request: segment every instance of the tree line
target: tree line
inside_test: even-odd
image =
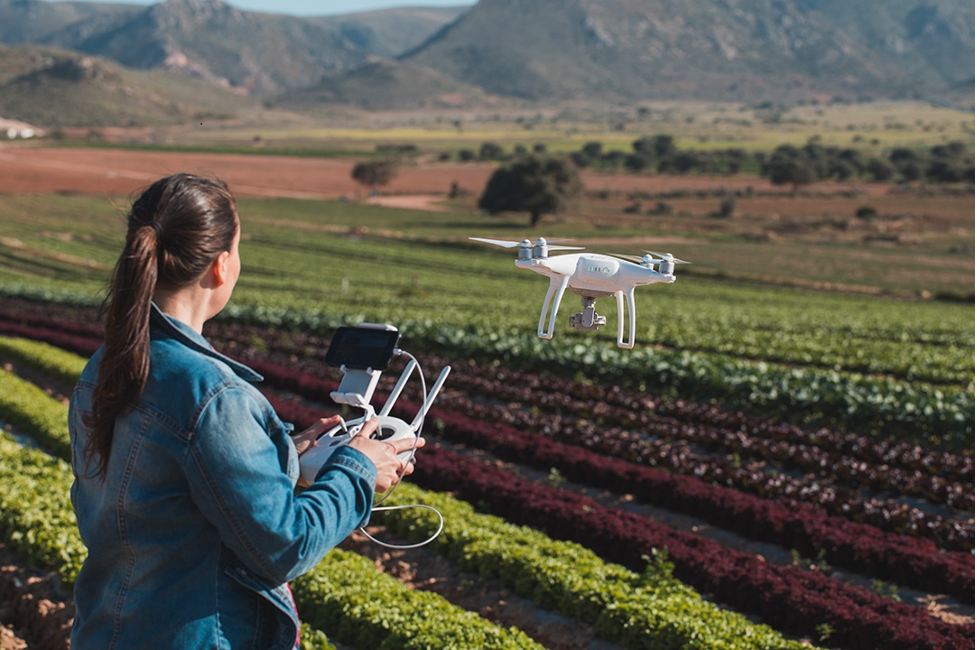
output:
[[[506,154],[500,145],[487,142],[480,147],[477,160],[503,162],[492,175],[478,202],[479,208],[493,214],[506,211],[528,211],[532,227],[537,225],[543,214],[558,213],[582,194],[583,186],[579,174],[581,168],[620,169],[641,173],[680,174],[692,173],[737,174],[751,164],[774,185],[792,185],[795,191],[799,186],[824,180],[920,181],[942,183],[974,182],[975,173],[973,155],[963,142],[954,142],[922,150],[896,148],[883,155],[867,155],[858,149],[824,146],[816,136],[801,147],[787,144],[781,145],[768,155],[762,152],[751,154],[742,149],[708,151],[680,150],[670,135],[653,135],[634,140],[631,152],[614,151],[604,152],[601,142],[587,142],[581,149],[566,156],[550,156],[542,144],[534,145],[532,153],[520,144],[511,154]],[[353,179],[372,188],[388,183],[396,174],[396,161],[388,158],[357,163],[352,172]]]
[[[671,135],[642,136],[631,143],[631,151],[606,150],[600,141],[587,142],[578,150],[568,154],[568,158],[577,168],[614,172],[727,175],[754,172],[776,184],[800,185],[827,180],[847,181],[851,180],[944,183],[973,182],[975,173],[972,153],[965,143],[958,141],[922,149],[900,147],[873,155],[853,147],[824,146],[816,135],[803,146],[784,144],[769,152],[749,152],[741,147],[710,150],[680,149]],[[457,152],[457,159],[463,162],[486,161],[507,162],[530,155],[547,154],[546,146],[540,142],[530,148],[518,144],[508,153],[497,143],[485,142],[477,150],[466,148]],[[440,160],[450,160],[451,154],[441,153]]]

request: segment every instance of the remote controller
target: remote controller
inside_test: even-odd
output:
[[[372,417],[378,418],[378,426],[371,438],[390,442],[419,437],[425,415],[439,392],[450,371],[450,366],[445,366],[412,422],[408,423],[389,414],[413,371],[417,368],[423,382],[424,377],[415,358],[398,348],[401,333],[393,326],[363,323],[358,327],[340,327],[334,334],[325,358],[326,364],[340,369],[344,374],[338,390],[329,394],[336,403],[361,409],[365,415],[347,423],[342,423],[320,436],[300,458],[300,485],[311,485],[321,468],[337,449],[348,443]],[[411,358],[378,415],[370,403],[382,372],[390,367],[392,356],[403,354]],[[405,463],[412,460],[413,450],[398,454]]]
[[[356,436],[366,421],[366,416],[346,423],[346,429],[340,424],[321,435],[300,458],[301,479],[307,484],[312,484],[321,468],[338,449],[347,444]],[[408,424],[399,419],[384,415],[376,416],[379,421],[376,431],[370,437],[385,442],[393,442],[398,440],[414,438],[417,434]],[[397,455],[403,462],[408,462],[413,454],[410,450]]]

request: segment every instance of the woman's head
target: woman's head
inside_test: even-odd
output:
[[[239,224],[235,201],[226,184],[218,179],[182,173],[162,178],[146,188],[134,202],[128,215],[125,245],[114,270],[106,299],[106,336],[89,425],[92,430],[84,453],[89,461],[97,455],[96,472],[104,475],[108,459],[115,419],[140,397],[149,371],[149,321],[152,301],[157,292],[178,291],[206,279],[216,265],[231,272],[230,283],[221,286],[220,308],[229,296],[239,270],[237,243]]]
[[[239,227],[234,197],[223,181],[189,174],[176,174],[158,180],[146,189],[132,205],[127,222],[126,250],[138,257],[155,257],[157,273],[156,282],[162,287],[176,290],[198,280],[222,252],[230,251]]]

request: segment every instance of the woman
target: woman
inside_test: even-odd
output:
[[[311,486],[295,495],[299,452],[339,420],[328,417],[295,437],[252,383],[262,378],[247,367],[216,352],[201,335],[203,324],[225,307],[240,273],[240,225],[233,196],[222,181],[178,173],[155,182],[134,202],[128,218],[125,246],[117,263],[106,300],[106,339],[85,369],[72,396],[69,417],[74,478],[71,495],[81,533],[89,553],[75,585],[74,650],[121,648],[293,648],[298,642],[298,620],[287,582],[311,569],[332,548],[368,520],[375,491],[384,491],[412,470],[397,457],[412,441],[391,444],[370,439],[375,421],[330,459]]]

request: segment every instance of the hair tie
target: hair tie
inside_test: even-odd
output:
[[[154,229],[158,240],[162,237],[162,226],[158,222],[152,221],[147,223]]]

